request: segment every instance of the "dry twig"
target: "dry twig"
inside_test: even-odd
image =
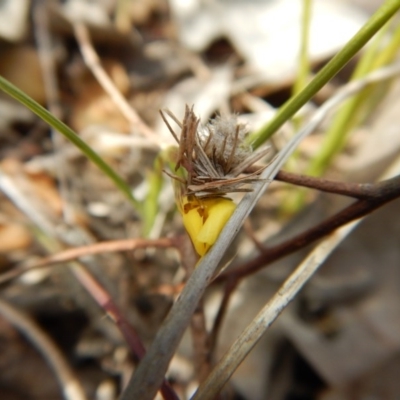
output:
[[[141,248],[149,248],[154,247],[163,248],[174,247],[176,242],[180,239],[175,238],[145,239],[132,239],[118,240],[98,243],[85,246],[68,249],[44,258],[29,265],[24,265],[15,267],[9,271],[0,275],[0,284],[15,278],[29,271],[36,269],[48,267],[52,265],[68,262],[82,257],[110,252],[127,251],[132,251]]]
[[[207,400],[216,396],[243,360],[283,310],[294,298],[299,291],[304,285],[313,275],[331,253],[363,219],[358,219],[341,227],[319,243],[303,261],[287,279],[282,286],[273,297],[263,308],[254,319],[236,340],[207,378],[199,387],[192,400]],[[400,158],[396,162],[384,176],[391,176],[394,174],[400,174]],[[397,198],[400,194],[400,187],[399,183],[400,175],[395,178],[387,180],[397,186]],[[387,195],[383,189],[380,197]],[[397,184],[392,180],[397,179]]]
[[[252,260],[237,268],[224,272],[215,279],[219,282],[228,279],[238,280],[256,272],[267,265],[280,258],[288,255],[331,233],[336,229],[354,220],[369,214],[380,207],[393,200],[400,197],[400,175],[390,179],[373,184],[344,184],[343,189],[340,189],[340,183],[336,183],[332,185],[332,191],[334,186],[335,193],[345,194],[349,196],[361,198],[319,224],[272,248],[265,248],[261,254]],[[350,188],[354,187],[354,193]]]
[[[160,147],[161,138],[156,135],[151,128],[148,127],[135,111],[116,87],[101,65],[100,60],[92,45],[87,27],[82,22],[74,21],[73,26],[76,38],[78,42],[85,62],[103,88],[108,94],[120,110],[123,115],[130,123],[133,127],[137,129],[139,133],[147,137],[156,147]]]
[[[126,341],[134,357],[135,362],[138,363],[144,356],[146,351],[135,329],[123,315],[110,295],[90,273],[84,266],[83,266],[76,263],[72,265],[72,271],[77,279],[105,311],[109,317],[113,320],[120,330]],[[180,400],[168,382],[164,379],[160,387],[160,391],[164,399],[165,400]]]

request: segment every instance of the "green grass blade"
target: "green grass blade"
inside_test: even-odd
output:
[[[360,109],[371,99],[371,95],[374,91],[374,87],[370,87],[365,89],[354,97],[343,104],[339,112],[334,119],[331,125],[326,133],[320,150],[316,156],[312,161],[306,173],[315,176],[321,176],[329,166],[332,159],[343,147],[349,132],[356,125],[359,120]],[[360,60],[352,76],[351,80],[357,79],[374,70],[379,68],[393,60],[396,51],[400,42],[400,28],[396,31],[388,45],[383,51],[378,51],[387,33],[386,29],[382,29],[379,36],[377,36],[375,41],[364,54]]]
[[[349,61],[371,38],[375,33],[379,31],[382,27],[400,8],[400,0],[387,0],[371,17],[367,22],[354,36],[332,59],[325,67],[321,69],[311,82],[298,94],[287,101],[279,110],[273,119],[265,126],[249,138],[253,142],[254,148],[258,148],[267,140],[289,119],[308,101],[334,76],[346,65]]]
[[[293,87],[293,95],[298,94],[307,84],[310,74],[309,47],[309,36],[311,16],[311,10],[312,0],[303,0],[303,12],[302,16],[301,37],[300,53],[299,62],[299,68],[297,74],[296,80]]]
[[[24,105],[54,129],[62,134],[69,140],[106,175],[112,180],[115,185],[131,202],[138,211],[141,210],[141,204],[133,197],[131,189],[121,176],[110,166],[68,126],[55,117],[48,111],[27,95],[3,77],[0,75],[0,89]]]

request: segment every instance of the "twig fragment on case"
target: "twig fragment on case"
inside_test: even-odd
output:
[[[236,116],[222,117],[217,117],[203,126],[199,125],[199,120],[193,112],[193,107],[186,106],[184,118],[181,124],[170,111],[166,110],[160,114],[179,146],[175,171],[182,167],[186,170],[187,175],[184,181],[185,187],[183,191],[183,195],[194,195],[202,197],[224,196],[229,193],[252,191],[248,184],[258,180],[263,167],[255,172],[246,174],[246,170],[269,152],[267,148],[262,148],[254,153],[251,144],[246,141],[248,133],[244,124],[238,123]],[[165,113],[181,128],[180,138],[174,131],[166,118]],[[175,179],[182,182],[182,178],[175,175],[169,175]]]
[[[163,119],[179,146],[175,159],[175,174],[166,173],[174,179],[176,201],[183,218],[183,223],[191,239],[196,252],[202,257],[215,242],[226,223],[234,212],[236,205],[232,199],[225,196],[230,193],[252,191],[250,184],[260,179],[259,175],[264,167],[250,173],[245,171],[267,153],[265,148],[253,153],[251,145],[245,140],[248,134],[244,125],[237,122],[236,116],[224,117],[218,117],[203,126],[199,126],[199,120],[195,115],[192,108],[186,106],[184,119],[181,123],[170,111],[160,112]],[[165,115],[166,114],[182,129],[179,138],[170,125]]]

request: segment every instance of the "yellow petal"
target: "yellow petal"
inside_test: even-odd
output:
[[[181,210],[183,217],[183,222],[197,252],[202,257],[215,242],[223,228],[237,206],[232,200],[223,198],[198,199],[194,197],[185,197],[183,200],[183,206]]]
[[[203,218],[199,214],[197,209],[193,209],[183,214],[183,222],[186,229],[191,239],[197,253],[202,256],[207,252],[210,247],[211,246],[203,242],[199,242],[197,239],[198,234],[203,226]]]
[[[210,199],[210,201],[206,206],[208,214],[208,217],[205,221],[197,236],[197,240],[210,245],[214,244],[223,228],[235,209],[236,205],[232,200],[221,198],[215,199]]]

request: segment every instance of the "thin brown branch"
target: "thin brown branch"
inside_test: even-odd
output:
[[[193,357],[195,365],[197,379],[200,383],[205,380],[211,370],[212,366],[210,357],[209,336],[206,329],[206,325],[203,301],[200,301],[195,311],[192,316],[191,323],[191,331],[193,346]]]
[[[320,178],[287,172],[281,170],[274,179],[278,181],[289,183],[294,185],[306,187],[326,192],[342,195],[359,199],[366,199],[374,195],[374,185],[369,183],[364,184],[333,181]]]
[[[203,383],[199,386],[198,390],[192,398],[197,400],[214,398],[219,392],[254,346],[283,310],[294,298],[305,284],[314,274],[332,252],[364,218],[360,218],[340,227],[321,241],[307,256],[285,281],[281,287],[262,309],[236,340]],[[399,177],[383,183],[384,187],[380,184],[376,184],[377,194],[376,198],[384,198],[387,200],[393,199],[396,195],[394,187],[399,185]],[[399,165],[397,161],[384,175],[390,177],[395,174],[399,174]],[[399,190],[397,190],[397,197],[399,194]]]
[[[111,252],[126,251],[130,251],[141,248],[151,248],[149,247],[164,248],[175,247],[177,242],[179,241],[179,238],[170,238],[148,239],[135,238],[115,241],[108,241],[70,249],[42,258],[41,260],[32,264],[28,265],[17,266],[7,272],[0,275],[0,284],[6,282],[34,269],[44,268],[53,265],[68,262],[86,256]]]
[[[264,250],[264,247],[260,241],[258,240],[252,227],[249,219],[248,219],[244,222],[243,227],[244,231],[253,243],[256,248],[261,252],[265,251]]]
[[[224,294],[220,304],[218,312],[213,324],[212,330],[209,337],[210,344],[209,345],[209,358],[213,359],[216,350],[218,337],[222,324],[228,308],[230,299],[238,284],[240,280],[228,278],[225,284]]]
[[[225,281],[227,279],[239,280],[244,277],[254,273],[275,261],[294,252],[331,233],[339,227],[347,223],[362,217],[372,212],[387,203],[399,197],[400,197],[400,175],[393,178],[374,184],[370,184],[366,185],[369,197],[355,202],[319,224],[292,238],[276,246],[264,250],[264,252],[250,261],[237,268],[224,272],[215,279],[215,282]]]
[[[146,351],[135,329],[123,315],[115,303],[110,295],[93,276],[86,268],[78,264],[74,264],[72,267],[72,271],[78,280],[105,311],[109,317],[113,320],[120,330],[124,337],[134,357],[136,364],[144,357]],[[179,400],[177,396],[165,378],[160,388],[160,391],[163,396],[164,400]]]

